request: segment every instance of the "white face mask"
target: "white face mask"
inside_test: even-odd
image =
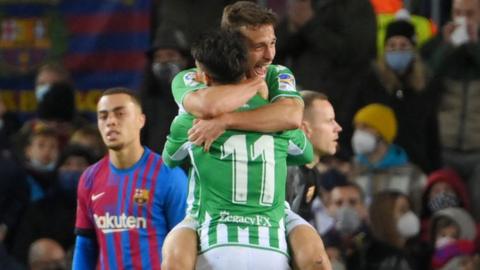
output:
[[[449,236],[444,236],[436,239],[435,246],[438,249],[445,246],[450,243],[456,240],[456,239]]]
[[[335,219],[336,221],[335,226],[336,230],[345,235],[351,234],[355,232],[359,227],[361,225],[361,221],[359,216],[357,212],[354,208],[346,206],[347,207],[342,207],[338,209],[336,215]]]
[[[50,85],[48,84],[39,84],[41,85],[37,85],[35,89],[35,94],[37,101],[37,102],[41,102],[43,99],[45,95],[50,89]]]
[[[409,211],[400,217],[397,223],[397,229],[401,236],[405,238],[409,238],[414,236],[418,234],[420,230],[420,222],[417,216],[411,211]]]
[[[372,153],[375,149],[376,148],[377,140],[375,136],[369,132],[363,130],[357,129],[356,129],[352,137],[352,146],[354,153],[358,155],[361,154],[368,154]]]

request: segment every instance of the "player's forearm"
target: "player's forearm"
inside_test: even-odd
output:
[[[300,99],[290,98],[285,98],[266,105],[254,110],[238,112],[233,112],[224,115],[227,129],[232,129],[263,132],[274,132],[299,128],[302,120],[303,112],[303,103]]]
[[[197,118],[206,119],[212,118],[221,114],[234,111],[248,102],[257,92],[257,83],[249,79],[248,81],[237,84],[211,86],[205,89],[200,90],[190,94],[184,99],[184,106],[186,110]]]
[[[94,239],[91,239],[87,237],[81,236],[77,236],[75,246],[73,259],[72,264],[72,270],[76,270],[95,269],[97,261],[98,253],[98,247]]]

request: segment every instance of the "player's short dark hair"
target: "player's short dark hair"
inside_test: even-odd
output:
[[[265,25],[270,25],[275,26],[277,22],[277,18],[274,12],[270,9],[265,8],[253,2],[245,1],[239,1],[225,7],[223,13],[221,21],[221,28],[233,31],[238,31],[240,27],[244,26],[251,27],[255,27]]]
[[[140,99],[136,93],[129,89],[124,87],[114,87],[105,90],[100,97],[100,98],[106,96],[118,94],[124,94],[128,95],[135,104],[141,109],[142,109],[142,105]]]
[[[194,58],[198,63],[202,65],[202,69],[217,83],[235,83],[242,79],[247,70],[248,58],[248,50],[245,41],[241,33],[224,30],[216,30],[202,34],[192,45],[191,51]]]

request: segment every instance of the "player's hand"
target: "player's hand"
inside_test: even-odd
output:
[[[268,98],[269,92],[268,87],[264,79],[263,78],[259,84],[258,94],[263,98],[267,100],[268,100]]]
[[[203,145],[204,151],[208,152],[212,143],[221,135],[226,131],[226,125],[223,120],[221,116],[214,118],[205,120],[203,119],[196,119],[192,128],[188,131],[189,139],[192,143],[199,146]]]
[[[242,83],[250,84],[249,87],[253,87],[252,88],[257,90],[258,95],[265,99],[268,99],[268,94],[269,94],[268,90],[268,86],[265,80],[265,78],[260,76],[256,75],[254,71],[248,71],[247,74],[247,79]]]

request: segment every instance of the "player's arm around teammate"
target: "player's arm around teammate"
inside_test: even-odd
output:
[[[303,101],[299,98],[295,98],[296,91],[294,77],[288,69],[278,66],[272,69],[270,65],[275,54],[275,43],[276,39],[273,28],[274,20],[269,12],[251,3],[237,2],[238,3],[225,8],[222,26],[239,31],[244,35],[248,42],[250,75],[264,77],[268,85],[269,91],[269,99],[271,103],[255,110],[229,113],[229,109],[235,110],[239,104],[244,104],[250,95],[259,90],[255,89],[246,90],[251,92],[242,96],[244,100],[239,99],[241,95],[226,90],[234,88],[218,88],[211,87],[200,90],[199,83],[195,82],[195,73],[181,73],[174,80],[172,88],[175,99],[180,108],[196,116],[211,116],[218,113],[218,117],[197,121],[190,133],[190,140],[200,145],[209,145],[228,128],[243,130],[252,130],[264,132],[280,131],[300,127],[303,111]],[[322,241],[314,229],[305,225],[301,225],[289,237],[292,248],[298,251],[293,255],[297,265],[302,269],[332,269],[325,254]],[[196,249],[190,249],[192,243],[197,243],[197,234],[187,226],[182,229],[171,232],[165,241],[163,262],[162,269],[194,269],[196,254]],[[228,22],[230,14],[243,14],[251,19],[240,18],[242,25],[230,27]],[[226,102],[218,102],[206,103],[209,97],[215,96],[219,100],[223,100]],[[180,82],[189,87],[175,87],[175,82]],[[276,71],[273,75],[267,72]],[[220,104],[224,107],[213,107]],[[212,91],[211,93],[202,91]],[[303,241],[308,238],[308,242]]]

